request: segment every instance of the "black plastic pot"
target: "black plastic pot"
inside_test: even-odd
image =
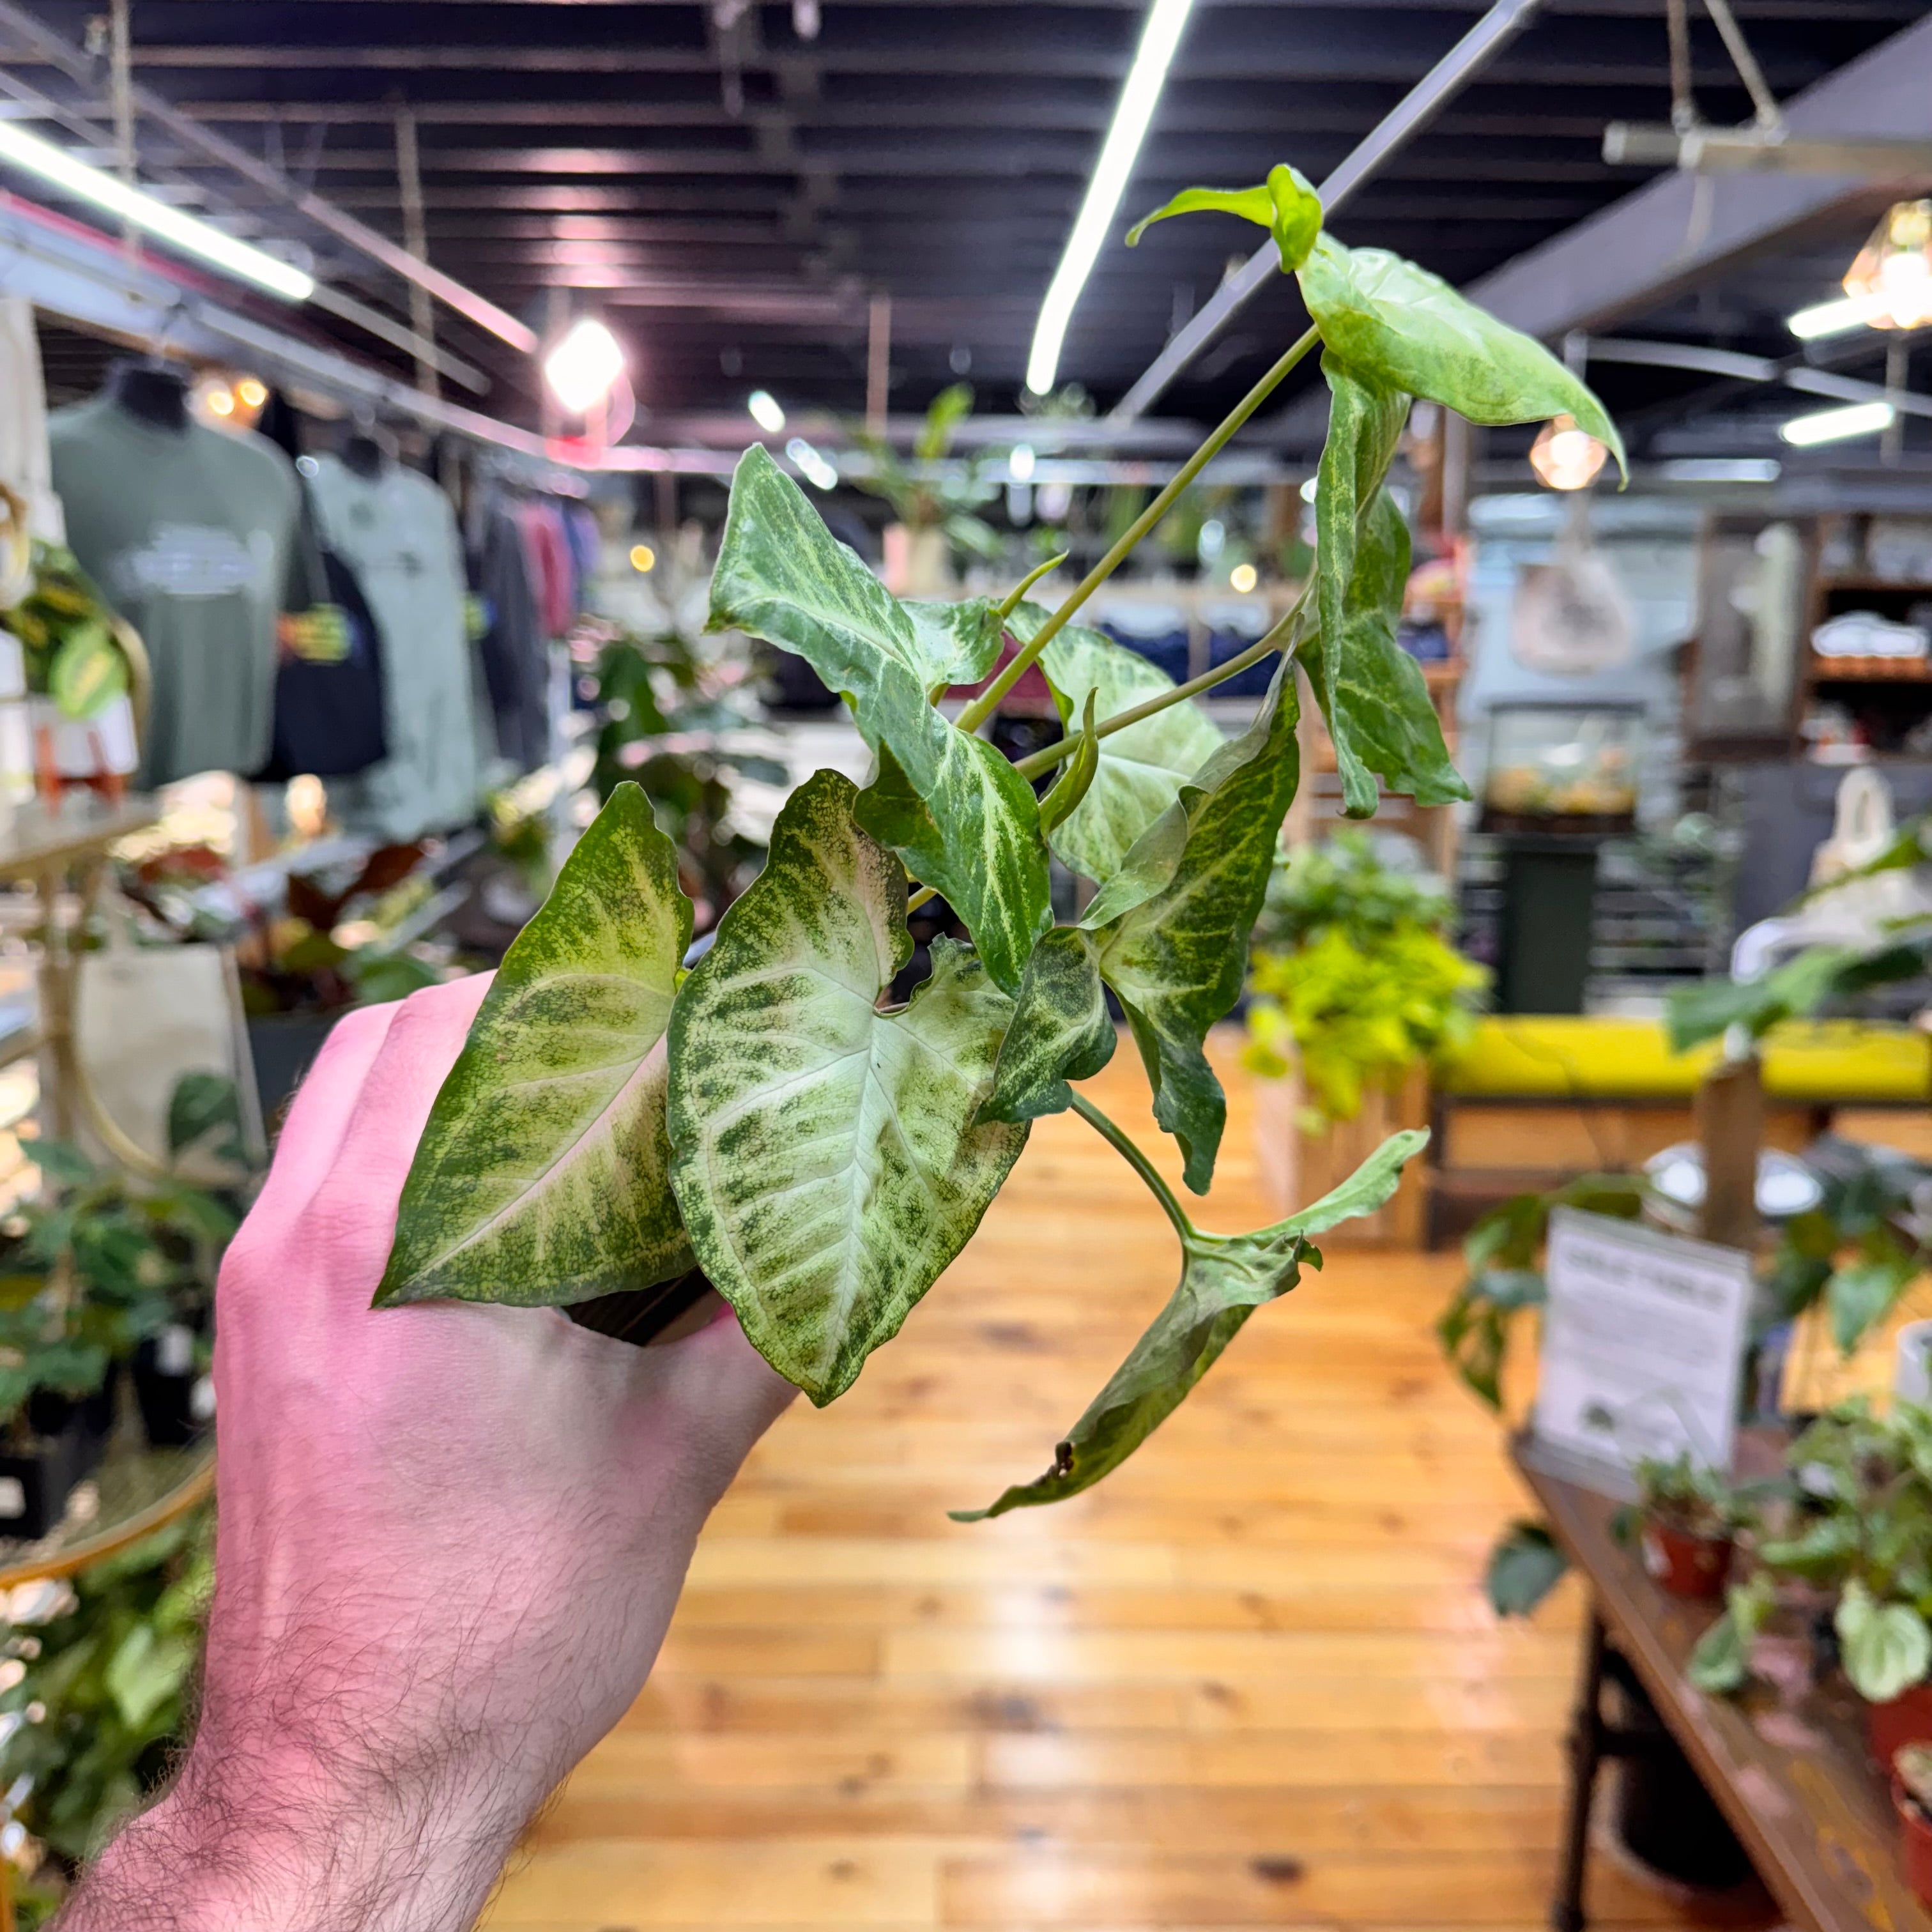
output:
[[[1619,1762],[1613,1826],[1623,1846],[1646,1867],[1681,1884],[1711,1890],[1729,1890],[1749,1879],[1753,1870],[1748,1855],[1638,1682],[1621,1674],[1616,1678],[1621,1704],[1620,1724],[1641,1739],[1638,1748]]]
[[[132,1381],[148,1443],[153,1448],[186,1447],[200,1436],[210,1418],[198,1411],[196,1394],[202,1380],[196,1364],[194,1332],[176,1324],[158,1336],[139,1343],[132,1365]]]
[[[43,1390],[29,1398],[26,1415],[29,1433],[27,1440],[0,1444],[0,1536],[33,1540],[47,1534],[62,1522],[72,1490],[99,1466],[112,1424],[116,1376],[111,1372],[100,1391],[78,1400]]]
[[[295,1013],[256,1015],[248,1019],[248,1035],[262,1119],[272,1134],[278,1124],[280,1112],[320,1052],[341,1013]]]

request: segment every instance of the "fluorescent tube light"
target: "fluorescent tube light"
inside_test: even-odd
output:
[[[821,491],[829,491],[837,486],[839,474],[832,461],[806,440],[795,436],[787,442],[784,452],[807,479]]]
[[[1016,484],[1026,484],[1031,481],[1035,473],[1036,459],[1036,451],[1029,445],[1023,443],[1016,446],[1010,453],[1009,459],[1009,476]]]
[[[787,420],[784,411],[770,393],[762,388],[753,391],[748,398],[747,410],[756,424],[766,432],[775,435],[784,430]]]
[[[1779,480],[1782,465],[1774,458],[1681,458],[1666,460],[1659,467],[1663,479],[1671,482],[1720,484],[1772,483]]]
[[[1870,296],[1844,296],[1810,305],[1789,316],[1786,325],[1792,334],[1802,340],[1814,340],[1848,332],[1858,328],[1876,326],[1876,319],[1886,314],[1884,302]]]
[[[234,276],[292,302],[306,302],[314,292],[316,282],[307,272],[94,166],[12,122],[0,121],[0,158],[68,194],[94,205],[182,253],[194,256]]]
[[[1789,420],[1780,426],[1778,434],[1784,441],[1797,446],[1805,447],[1882,432],[1892,424],[1896,412],[1892,403],[1881,400],[1858,404],[1814,412]]]
[[[1193,0],[1154,0],[1135,59],[1066,247],[1042,302],[1028,358],[1025,386],[1036,394],[1046,394],[1054,387],[1064,337],[1075,307],[1114,219],[1192,8]]]

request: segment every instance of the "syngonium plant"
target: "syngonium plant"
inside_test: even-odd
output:
[[[1071,1108],[1115,1147],[1154,1194],[1179,1238],[1182,1273],[1172,1296],[1034,1481],[1010,1488],[977,1516],[1071,1496],[1110,1472],[1175,1408],[1256,1308],[1292,1288],[1322,1231],[1384,1203],[1425,1135],[1398,1133],[1327,1198],[1266,1229],[1232,1236],[1201,1231],[1140,1148],[1072,1084],[1096,1074],[1116,1050],[1106,992],[1118,999],[1192,1192],[1209,1188],[1226,1109],[1203,1042],[1240,993],[1248,943],[1298,776],[1296,658],[1329,724],[1352,816],[1370,815],[1382,785],[1430,804],[1464,799],[1419,669],[1395,642],[1410,540],[1384,480],[1412,398],[1424,397],[1486,424],[1570,416],[1622,454],[1601,404],[1562,363],[1406,260],[1328,237],[1312,190],[1288,170],[1258,190],[1183,196],[1160,214],[1223,207],[1268,226],[1313,320],[1057,609],[1024,600],[901,602],[830,535],[800,490],[758,446],[738,464],[711,593],[710,627],[749,632],[802,656],[844,700],[876,762],[866,786],[821,770],[796,788],[776,820],[767,862],[686,974],[692,908],[678,890],[676,854],[636,787],[620,786],[566,862],[549,899],[508,953],[436,1102],[407,1180],[379,1306],[439,1297],[562,1306],[703,1273],[772,1365],[821,1405],[842,1394],[970,1239],[1021,1153],[1034,1119]],[[1316,571],[1294,610],[1246,652],[1182,686],[1074,617],[1288,372],[1317,349],[1334,404],[1318,473]],[[1010,689],[1036,664],[1055,694],[1066,735],[1014,764],[978,733]],[[1192,698],[1277,651],[1282,660],[1250,726],[1227,742]],[[930,976],[899,1006],[887,994],[910,955],[907,910],[942,894],[971,937],[934,943]],[[1048,888],[1049,853],[1096,888],[1078,922],[1056,926]],[[988,677],[1010,634],[1016,653],[956,717],[938,699]]]

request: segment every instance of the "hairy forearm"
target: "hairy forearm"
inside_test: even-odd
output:
[[[524,1820],[522,1802],[506,1805],[476,1785],[475,1765],[464,1778],[422,1781],[388,1778],[373,1792],[363,1770],[293,1762],[282,1744],[230,1744],[199,1738],[167,1796],[121,1833],[90,1870],[57,1923],[58,1932],[465,1932],[473,1924]]]

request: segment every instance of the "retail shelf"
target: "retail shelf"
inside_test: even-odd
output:
[[[1932,658],[1889,657],[1874,656],[1827,657],[1814,653],[1812,660],[1813,682],[1920,683],[1932,681]]]

